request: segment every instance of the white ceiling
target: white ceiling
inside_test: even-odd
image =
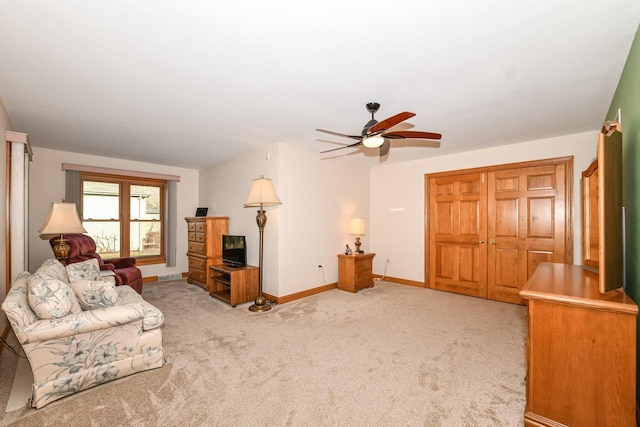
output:
[[[453,2],[426,0],[329,0],[310,2],[296,0],[166,1],[0,0],[0,93],[14,130],[28,133],[33,146],[201,169],[267,144],[281,142],[320,152],[337,146],[323,141],[350,142],[316,132],[315,127],[356,134],[370,118],[364,105],[372,100],[382,104],[376,119],[381,120],[405,110],[417,113],[408,123],[416,130],[443,133],[440,148],[415,148],[394,142],[386,163],[598,129],[608,109],[640,20],[639,0],[460,0]],[[369,158],[378,163],[376,149],[343,149],[334,154],[359,153],[349,158]]]

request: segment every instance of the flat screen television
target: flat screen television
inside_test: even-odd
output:
[[[246,264],[246,241],[245,236],[233,235],[222,235],[222,262],[226,265],[235,268],[244,267]]]

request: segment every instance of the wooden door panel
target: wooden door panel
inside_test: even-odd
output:
[[[480,259],[478,245],[458,245],[441,244],[436,245],[435,258],[436,258],[434,275],[431,288],[435,289],[459,293],[476,296],[480,296],[479,291],[480,274],[485,271],[486,266],[480,265],[479,260]]]
[[[532,198],[527,198],[527,209],[528,213],[527,236],[529,238],[541,238],[554,239],[554,214],[555,202],[554,197],[534,197]]]
[[[428,286],[437,289],[484,297],[486,293],[486,187],[483,174],[476,173],[432,178],[429,179],[429,203],[431,207],[429,215],[429,266]]]
[[[437,202],[435,205],[435,213],[436,217],[434,230],[436,234],[442,237],[445,236],[449,236],[453,235],[454,226],[453,203],[449,201],[445,201],[441,202]]]
[[[452,280],[454,278],[454,274],[455,254],[454,256],[455,249],[453,245],[446,245],[440,244],[436,245],[435,258],[436,258],[435,271],[436,278],[441,280],[446,279]]]
[[[460,217],[458,221],[460,233],[461,236],[470,236],[474,238],[478,237],[480,231],[479,216],[479,200],[462,200],[460,203]]]
[[[476,179],[469,180],[463,180],[459,181],[460,190],[459,194],[464,196],[475,195],[480,194],[480,181]]]
[[[520,251],[513,249],[501,249],[496,251],[495,257],[496,265],[495,287],[518,288],[519,274],[518,268],[519,264],[519,257]]]
[[[534,173],[527,176],[527,190],[543,190],[552,189],[556,188],[556,175],[553,171],[549,173],[539,174]]]
[[[488,238],[490,243],[488,248],[487,293],[489,298],[524,304],[518,293],[541,261],[558,262],[565,262],[565,187],[565,164],[553,164],[542,166],[497,171],[488,173]]]
[[[439,182],[441,183],[436,183],[433,188],[434,195],[439,196],[453,195],[454,189],[453,183],[451,182]]]
[[[458,278],[460,281],[478,283],[478,246],[459,246],[460,253],[459,276]]]
[[[505,192],[509,192],[518,191],[519,185],[519,180],[517,174],[509,176],[504,175],[500,177],[496,177],[495,182],[495,189],[496,193]]]
[[[495,209],[496,213],[495,218],[495,237],[499,237],[503,238],[508,237],[518,238],[518,198],[511,198],[509,199],[495,200]]]

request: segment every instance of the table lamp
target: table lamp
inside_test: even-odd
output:
[[[360,217],[351,219],[350,226],[350,234],[354,235],[356,236],[355,245],[356,248],[355,253],[364,253],[364,251],[360,250],[361,243],[360,240],[360,236],[365,235],[365,219]]]
[[[48,235],[57,234],[61,235],[58,239],[54,240],[55,244],[52,248],[55,256],[63,265],[67,264],[71,249],[68,243],[68,239],[64,239],[64,234],[81,234],[87,232],[81,222],[76,207],[76,203],[53,202],[50,211],[43,225],[39,231],[40,235]]]

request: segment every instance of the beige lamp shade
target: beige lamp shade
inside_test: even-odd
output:
[[[271,179],[266,178],[262,177],[253,180],[248,198],[244,203],[244,207],[274,206],[282,204],[275,191]]]
[[[61,234],[81,234],[87,232],[81,222],[76,207],[76,203],[53,202],[51,208],[51,209],[43,225],[39,231],[40,234],[48,235]]]
[[[365,235],[365,220],[366,219],[358,217],[360,218],[355,218],[351,219],[350,224],[350,234],[360,236]]]

